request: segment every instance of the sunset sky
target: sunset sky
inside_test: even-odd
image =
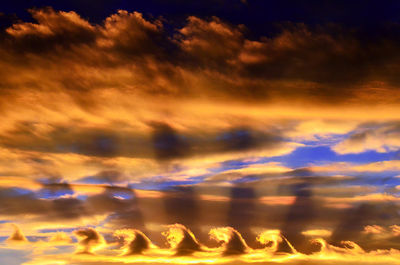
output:
[[[18,265],[227,264],[290,264],[331,265],[400,264],[400,1],[365,1],[215,0],[193,1],[176,0],[118,1],[98,0],[26,1],[18,0],[1,4],[0,13],[0,265]]]

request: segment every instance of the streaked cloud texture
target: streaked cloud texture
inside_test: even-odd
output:
[[[0,33],[0,236],[0,260],[6,264],[209,264],[276,264],[399,264],[400,250],[400,134],[399,23],[385,23],[378,36],[367,38],[363,27],[351,27],[335,22],[316,25],[286,21],[278,22],[274,33],[257,36],[250,27],[220,17],[186,14],[182,24],[165,17],[136,11],[119,10],[110,14],[101,22],[94,22],[77,12],[47,7],[29,9],[32,20],[15,20]],[[241,6],[251,5],[250,0],[240,2]]]

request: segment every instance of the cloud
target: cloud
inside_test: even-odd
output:
[[[253,248],[260,247],[254,232],[261,228],[279,229],[282,243],[288,255],[295,254],[286,240],[299,250],[298,255],[310,246],[309,237],[323,236],[336,247],[321,242],[323,254],[334,258],[344,253],[357,256],[360,249],[352,243],[347,250],[340,245],[342,240],[354,241],[367,251],[381,247],[398,247],[397,230],[394,224],[398,218],[396,187],[399,183],[393,178],[382,179],[380,175],[400,169],[398,160],[352,163],[340,160],[342,156],[305,168],[292,168],[293,161],[306,164],[307,158],[298,158],[293,151],[304,146],[329,146],[338,154],[360,154],[371,150],[383,153],[397,151],[399,147],[398,120],[398,50],[397,25],[393,25],[392,32],[376,42],[363,38],[355,28],[351,30],[335,25],[313,27],[301,24],[285,24],[275,33],[258,38],[251,37],[251,30],[242,25],[235,25],[216,17],[203,18],[191,16],[180,26],[162,18],[151,18],[138,12],[118,11],[99,23],[92,23],[75,12],[65,12],[47,8],[30,10],[35,22],[17,21],[2,33],[0,41],[0,93],[0,206],[1,221],[16,222],[34,241],[52,237],[47,243],[57,245],[58,241],[70,244],[69,234],[55,234],[54,229],[74,229],[90,225],[99,227],[78,230],[79,241],[78,252],[99,254],[98,262],[84,255],[65,258],[97,263],[106,262],[109,253],[120,254],[121,250],[108,248],[97,252],[116,229],[135,229],[118,233],[127,240],[122,250],[127,256],[117,258],[135,259],[141,252],[153,254],[150,239],[162,247],[162,237],[157,234],[164,224],[180,222],[188,227],[175,226],[172,240],[174,259],[194,259],[211,254],[205,245],[213,246],[204,234],[210,227],[229,226],[218,237],[224,241],[221,251],[229,264],[231,255],[249,258]],[[376,236],[377,227],[384,227],[387,244]],[[277,234],[266,234],[277,243]],[[374,184],[379,183],[387,193],[383,193]],[[326,231],[332,231],[331,239]]]
[[[331,231],[322,229],[314,229],[316,230],[311,230],[303,231],[302,234],[307,236],[318,237],[329,237],[332,233]]]
[[[400,229],[398,225],[394,225],[389,228],[391,228],[393,233],[394,233],[395,236],[399,236],[400,234],[399,228]]]
[[[235,228],[229,227],[225,227],[221,228],[217,228],[210,230],[209,234],[211,238],[212,238],[218,241],[223,242],[222,247],[222,254],[226,256],[232,255],[236,255],[246,253],[249,249],[249,248],[239,232],[234,229]]]
[[[154,159],[162,161],[192,157],[202,157],[221,154],[233,154],[241,152],[265,152],[270,151],[272,155],[289,152],[296,147],[296,144],[285,139],[273,132],[266,132],[249,129],[236,129],[198,135],[195,131],[185,132],[180,132],[165,123],[152,123],[152,138],[147,137],[143,132],[138,132],[132,129],[126,131],[104,128],[81,128],[77,127],[69,128],[62,126],[54,126],[48,125],[49,129],[44,132],[38,131],[35,124],[25,122],[16,125],[14,129],[4,133],[1,143],[5,148],[43,153],[73,153],[88,156],[109,158],[118,157],[127,157],[141,159]],[[47,165],[43,162],[42,168]]]
[[[28,242],[27,238],[25,236],[22,232],[20,228],[17,225],[13,224],[14,230],[14,231],[11,236],[7,238],[7,241],[11,243],[20,242]]]
[[[399,160],[392,159],[394,160],[376,161],[378,162],[363,163],[355,164],[357,163],[344,162],[330,163],[325,165],[317,166],[313,166],[309,168],[315,172],[334,172],[338,173],[343,172],[341,173],[350,172],[377,172],[394,171],[398,171],[400,168]]]
[[[164,124],[153,124],[154,131],[153,132],[153,144],[155,151],[156,157],[161,160],[176,158],[187,156],[190,151],[189,143],[172,128],[168,124]]]
[[[215,17],[208,21],[192,16],[187,18],[187,23],[183,28],[179,29],[179,34],[176,40],[181,49],[187,53],[190,58],[200,62],[202,67],[207,68],[215,68],[220,69],[224,66],[228,66],[236,57],[242,47],[242,42],[244,41],[244,37],[241,31],[242,26],[237,27],[231,26]]]
[[[117,237],[123,237],[125,242],[123,247],[124,249],[124,255],[130,255],[141,254],[145,251],[152,247],[154,247],[149,238],[140,231],[139,230],[127,229],[119,229],[121,230],[116,230],[113,235]]]
[[[82,254],[92,254],[94,250],[95,250],[102,247],[105,243],[104,238],[97,231],[92,228],[85,228],[87,229],[83,229],[75,231],[74,234],[78,237],[79,241],[79,247],[77,251],[77,253]]]
[[[396,151],[400,148],[400,126],[395,122],[385,124],[378,124],[374,126],[370,126],[373,128],[363,128],[362,126],[348,137],[348,138],[334,146],[332,149],[336,152],[340,154],[359,153],[372,150],[382,153]]]
[[[140,13],[121,10],[111,15],[101,24],[91,24],[74,12],[63,12],[48,8],[30,10],[37,23],[18,22],[6,30],[6,40],[2,45],[1,53],[7,53],[1,63],[16,72],[19,78],[2,73],[2,84],[9,98],[18,99],[21,93],[38,92],[33,95],[44,100],[43,92],[48,93],[55,90],[64,92],[83,108],[101,109],[103,101],[97,92],[116,93],[121,90],[130,98],[140,95],[147,101],[160,102],[174,99],[187,100],[197,95],[212,103],[234,102],[289,103],[306,101],[310,105],[327,105],[338,102],[351,104],[371,101],[371,94],[382,104],[396,101],[395,87],[397,83],[394,71],[384,71],[380,69],[395,69],[397,38],[388,36],[381,42],[365,42],[355,33],[337,26],[314,29],[305,25],[282,25],[282,30],[275,35],[262,37],[257,40],[248,40],[244,25],[232,25],[216,17],[205,19],[189,16],[185,25],[175,30],[177,34],[171,36],[159,19],[148,20]],[[127,107],[142,105],[137,103]],[[19,64],[22,59],[26,65]]]
[[[54,243],[65,244],[72,243],[72,239],[64,232],[57,232],[57,233],[50,238],[49,237],[49,242]]]
[[[380,226],[376,225],[369,225],[364,227],[364,231],[362,232],[369,234],[379,234],[383,232],[384,232],[384,228]]]
[[[9,40],[13,48],[20,52],[47,52],[59,46],[64,46],[64,48],[69,48],[73,45],[93,42],[95,39],[95,27],[93,26],[87,21],[83,19],[75,12],[65,12],[61,11],[57,12],[50,8],[46,8],[42,9],[30,9],[29,11],[38,23],[28,23],[26,22],[16,23],[6,30],[7,33],[14,38]]]
[[[0,127],[2,158],[0,162],[0,174],[10,176],[32,176],[35,180],[54,176],[63,180],[101,181],[119,183],[161,175],[183,179],[185,174],[172,174],[177,167],[184,169],[203,168],[209,174],[209,166],[228,160],[253,157],[271,157],[285,155],[304,145],[302,141],[323,137],[329,141],[336,135],[349,133],[366,119],[380,118],[393,120],[394,107],[381,100],[378,111],[365,116],[365,96],[372,89],[367,85],[352,84],[352,77],[334,78],[323,72],[347,75],[352,69],[348,71],[331,71],[333,66],[345,64],[354,57],[365,53],[356,36],[339,27],[336,32],[329,28],[312,29],[304,25],[290,25],[273,35],[254,40],[247,37],[248,30],[243,25],[234,25],[215,17],[207,19],[192,16],[171,35],[166,20],[149,18],[137,12],[119,11],[98,24],[90,23],[75,12],[64,12],[47,8],[30,10],[36,22],[17,22],[3,33],[5,37],[0,46],[0,51],[4,56],[0,63],[8,72],[0,72],[2,97],[0,106],[4,121]],[[346,117],[337,112],[328,97],[340,101],[347,93],[361,95],[353,98],[358,102],[345,102]],[[382,81],[376,93],[387,99],[393,99],[391,87]],[[340,90],[333,79],[350,83],[345,92]],[[393,151],[396,146],[395,141],[388,140],[384,145]],[[120,172],[112,176],[103,175],[109,170]]]
[[[267,245],[264,250],[266,250],[273,253],[278,251],[282,249],[288,249],[291,254],[298,252],[291,245],[284,236],[282,236],[279,230],[266,230],[257,236],[256,240],[260,242],[263,245]],[[281,246],[284,245],[283,247]]]
[[[163,28],[162,22],[158,20],[151,22],[143,18],[142,14],[138,12],[131,13],[124,10],[119,10],[117,13],[107,17],[102,27],[99,27],[99,35],[97,40],[97,45],[102,48],[118,51],[125,55],[129,54],[133,56],[139,56],[145,53],[149,54],[153,54],[157,48],[157,42],[162,40],[161,32]],[[164,41],[168,41],[165,38]]]
[[[349,133],[355,129],[359,125],[359,121],[349,120],[337,120],[325,119],[321,120],[317,119],[311,119],[297,123],[293,130],[287,132],[286,134],[290,137],[301,140],[314,141],[332,140],[333,136],[338,135],[343,135]]]
[[[225,264],[231,262],[244,262],[244,264],[257,264],[268,261],[273,263],[292,262],[299,264],[305,260],[330,264],[334,261],[342,260],[351,264],[365,264],[361,263],[353,263],[353,261],[359,262],[361,256],[380,262],[393,262],[398,258],[399,252],[393,249],[366,250],[353,241],[343,241],[338,245],[333,245],[321,238],[313,238],[311,242],[320,247],[314,253],[306,255],[297,252],[294,246],[277,230],[265,230],[257,236],[257,240],[266,247],[259,249],[249,248],[240,234],[234,229],[230,227],[218,227],[210,230],[210,237],[223,243],[220,247],[209,248],[199,243],[191,232],[182,225],[176,224],[169,226],[169,231],[165,234],[170,245],[171,249],[163,249],[152,246],[150,241],[139,231],[126,229],[116,231],[114,235],[128,239],[122,249],[125,252],[133,249],[147,249],[145,256],[135,251],[135,255],[118,255],[121,250],[109,250],[102,253],[95,250],[105,246],[104,238],[95,230],[90,228],[74,231],[79,238],[78,247],[85,252],[78,252],[92,255],[78,255],[66,252],[58,253],[46,252],[45,247],[49,248],[57,242],[49,240],[45,243],[40,241],[30,243],[32,248],[40,251],[34,251],[32,258],[27,264],[47,264],[62,261],[66,261],[78,264],[103,264],[124,262],[130,264],[139,264],[151,262],[181,264],[188,261],[197,262],[212,261],[217,264]],[[279,245],[287,244],[291,251],[285,253],[279,252]],[[137,235],[144,236],[138,241],[132,245]],[[143,245],[142,238],[148,243]]]
[[[171,247],[171,248],[175,250],[175,255],[180,256],[189,255],[197,251],[201,251],[202,246],[197,240],[192,232],[184,226],[179,224],[169,225],[169,230],[163,233]]]

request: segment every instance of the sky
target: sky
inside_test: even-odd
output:
[[[9,265],[172,264],[338,264],[400,264],[400,74],[400,3],[396,1],[264,1],[258,0],[150,1],[25,1],[17,0],[0,6],[0,236],[0,263]]]

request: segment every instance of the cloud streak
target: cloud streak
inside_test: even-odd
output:
[[[342,26],[335,23],[315,26],[299,23],[280,23],[276,31],[260,36],[253,36],[251,28],[215,16],[205,17],[187,14],[181,23],[135,11],[118,10],[100,22],[94,22],[74,11],[60,11],[50,7],[28,9],[34,20],[27,22],[18,20],[0,33],[0,202],[0,236],[5,238],[0,248],[21,250],[18,242],[31,247],[31,265],[58,261],[70,264],[145,263],[246,263],[329,264],[335,261],[357,265],[360,257],[367,257],[378,264],[398,264],[400,167],[398,153],[400,146],[398,76],[399,47],[398,24],[388,25],[378,39],[366,38],[361,29]],[[9,238],[8,223],[16,223],[14,232]]]

